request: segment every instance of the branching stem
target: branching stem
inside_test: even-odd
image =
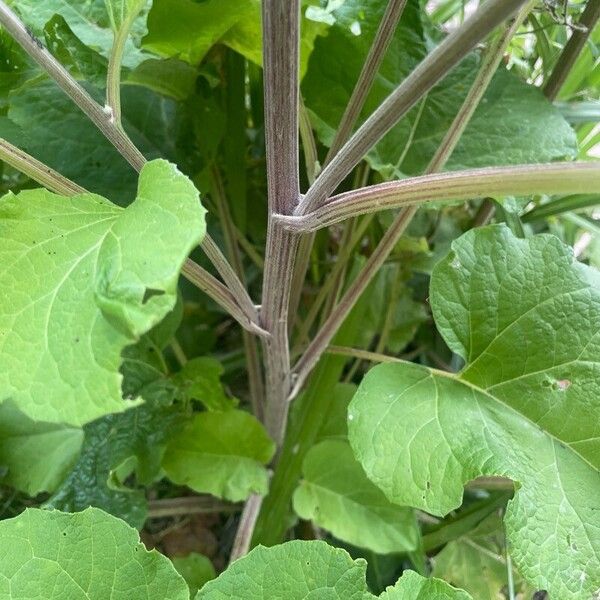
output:
[[[381,267],[405,231],[417,210],[418,204],[405,203],[406,207],[398,215],[379,243],[366,263],[294,368],[295,385],[290,396],[291,400],[299,392],[304,382],[335,335],[353,307]],[[456,146],[482,97],[491,79],[512,36],[525,18],[532,4],[530,0],[518,16],[491,45],[474,82],[461,108],[426,170],[429,174],[442,168]],[[375,205],[371,204],[371,208],[376,209],[377,205],[386,199],[386,194],[391,189],[379,190],[380,186],[371,186],[363,190],[372,190],[366,194],[376,198]],[[432,175],[412,179],[413,183],[427,181],[429,177],[462,177],[464,172],[452,174]],[[403,182],[411,179],[382,185],[391,187],[393,196],[401,188]],[[346,203],[356,201],[347,195],[339,206],[345,209]],[[471,190],[474,195],[481,195],[481,188],[479,192]],[[353,198],[360,198],[361,189],[356,194]],[[487,176],[493,179],[488,170],[479,170],[487,172]],[[594,178],[598,186],[598,171]],[[530,177],[530,172],[523,179]],[[442,185],[441,194],[445,191]]]
[[[586,7],[579,21],[580,28],[574,30],[570,38],[564,47],[552,72],[543,89],[544,93],[548,99],[552,101],[556,99],[578,57],[583,49],[593,29],[600,18],[600,0],[588,0]]]
[[[598,193],[600,189],[600,161],[585,162],[521,165],[513,167],[499,167],[467,170],[420,176],[374,185],[333,196],[323,206],[304,216],[293,216],[277,215],[276,220],[291,231],[299,233],[317,230],[359,215],[410,206],[417,206],[436,201],[467,200],[489,196],[494,197],[511,195],[524,196],[537,193],[548,194]]]
[[[468,19],[458,28],[446,37],[411,73],[364,123],[323,171],[309,190],[296,210],[295,215],[304,215],[323,203],[345,177],[377,142],[437,83],[442,79],[483,39],[496,27],[509,17],[523,4],[526,0],[488,0]]]

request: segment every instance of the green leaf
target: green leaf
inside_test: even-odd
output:
[[[53,492],[71,469],[77,460],[83,441],[83,433],[81,429],[62,425],[32,421],[22,413],[10,402],[4,402],[0,407],[0,466],[8,471],[2,482],[30,495],[34,496],[42,492]]]
[[[64,18],[57,14],[52,17],[44,27],[44,36],[48,50],[58,59],[61,64],[67,68],[75,78],[84,80],[97,86],[101,89],[105,87],[108,64],[108,59],[82,42],[73,32]]]
[[[166,58],[177,57],[194,65],[199,63],[213,45],[237,23],[252,16],[252,0],[206,0],[200,3],[189,0],[154,0],[148,19],[148,34],[144,40],[144,47]]]
[[[5,107],[11,90],[16,89],[28,80],[39,73],[32,61],[18,44],[10,36],[4,29],[0,33],[0,106]]]
[[[339,440],[328,440],[313,446],[304,459],[303,468],[303,478],[293,497],[294,510],[301,518],[312,521],[317,525],[329,531],[340,540],[382,554],[411,551],[417,548],[419,533],[414,514],[412,510],[391,504],[380,490],[368,480],[347,442]]]
[[[148,4],[148,0],[105,0],[106,7],[113,32],[118,32],[124,26],[129,28],[132,21],[136,19],[144,7]]]
[[[469,167],[549,161],[577,155],[575,133],[560,114],[535,87],[527,85],[505,69],[500,68],[446,167],[451,170]],[[336,20],[325,37],[317,38],[302,87],[306,105],[311,112],[318,136],[324,144],[329,145],[346,106],[385,7],[379,0],[346,0],[340,8],[332,13]],[[421,174],[431,158],[460,108],[479,67],[479,56],[471,55],[439,84],[388,133],[367,156],[369,164],[386,178],[397,178],[407,174]],[[407,75],[426,54],[427,48],[422,30],[420,10],[417,2],[409,2],[407,6],[365,105],[361,121],[372,112]],[[354,23],[360,23],[361,34],[357,36],[351,30]]]
[[[515,238],[505,226],[495,226],[471,231],[454,243],[450,255],[433,270],[430,299],[438,327],[450,348],[468,363],[458,376],[409,363],[378,365],[367,374],[349,408],[349,441],[368,476],[395,503],[417,507],[437,515],[446,514],[461,504],[463,484],[479,476],[505,476],[516,481],[518,490],[508,506],[505,519],[508,544],[516,566],[528,582],[558,598],[589,598],[600,586],[600,515],[596,509],[600,488],[600,406],[598,402],[598,333],[600,329],[600,273],[575,261],[571,251],[553,236],[542,235],[523,240]]]
[[[349,404],[356,391],[356,384],[338,382],[331,392],[332,399],[329,409],[322,419],[322,423],[319,432],[317,441],[332,439],[347,440],[347,412]]]
[[[113,600],[144,600],[150,598],[167,598],[171,600],[187,600],[189,596],[187,585],[167,558],[155,551],[148,552],[139,540],[138,533],[121,521],[99,510],[91,508],[75,515],[29,508],[18,517],[0,522],[0,537],[5,541],[0,555],[0,597],[7,600],[42,598],[49,600],[77,600],[109,598]]]
[[[379,596],[380,600],[472,600],[471,596],[464,591],[454,589],[444,582],[438,579],[426,579],[419,575],[413,571],[406,571],[397,584]]]
[[[74,34],[84,45],[108,58],[112,47],[114,38],[113,25],[122,23],[121,18],[137,7],[139,13],[146,0],[89,0],[83,3],[79,0],[20,0],[13,3],[13,7],[36,35],[41,35],[46,24],[57,14],[62,16]],[[140,16],[134,20],[131,37],[126,41],[123,62],[124,66],[132,68],[144,60],[145,56],[139,49],[142,37],[146,34],[146,21],[147,11],[141,11]]]
[[[174,568],[185,578],[190,590],[190,596],[194,596],[198,590],[202,588],[204,584],[216,577],[215,569],[211,561],[206,556],[196,553],[192,553],[184,557],[174,557],[172,560]]]
[[[345,550],[333,547],[322,541],[294,541],[269,548],[260,546],[251,551],[248,555],[236,561],[216,579],[206,584],[196,596],[196,600],[219,600],[223,599],[252,600],[259,598],[279,598],[287,600],[306,600],[315,598],[326,600],[372,600],[376,597],[369,592],[365,581],[366,563],[363,559],[353,560]],[[394,587],[387,590],[379,598],[384,600],[470,600],[468,594],[455,590],[442,581],[423,578],[414,572],[406,572]]]
[[[150,59],[142,63],[134,70],[129,72],[124,83],[128,85],[138,85],[146,87],[175,100],[183,101],[191,96],[194,92],[198,73],[192,66],[185,62],[177,59]]]
[[[203,210],[193,184],[166,161],[154,161],[146,165],[141,172],[137,200],[124,211],[99,196],[88,194],[67,198],[42,190],[25,191],[18,195],[8,194],[0,202],[0,259],[4,267],[0,275],[2,298],[0,313],[0,399],[11,398],[22,412],[36,420],[80,425],[107,414],[122,411],[140,402],[124,403],[121,396],[121,353],[161,320],[175,306],[179,272],[188,253],[201,239],[205,229]]]
[[[147,486],[161,476],[161,462],[168,441],[177,434],[190,416],[182,405],[171,405],[178,391],[168,378],[161,351],[171,338],[181,318],[181,302],[175,309],[137,344],[126,349],[123,366],[123,394],[132,397],[143,395],[145,404],[120,414],[109,415],[85,426],[85,436],[82,454],[74,468],[53,496],[47,501],[46,506],[70,512],[80,511],[89,506],[98,507],[124,520],[136,528],[141,528],[146,518],[147,505],[144,491],[137,486]],[[128,486],[122,483],[127,478]]]
[[[171,480],[178,484],[187,486],[198,492],[206,493],[235,502],[244,500],[253,493],[266,494],[268,486],[268,477],[265,466],[272,458],[275,448],[264,428],[251,414],[238,410],[229,410],[224,412],[207,412],[196,414],[181,433],[173,439],[167,448],[163,461],[163,467]]]
[[[186,398],[200,401],[207,410],[220,411],[225,411],[235,407],[239,402],[235,399],[229,398],[225,393],[221,381],[221,377],[225,369],[219,361],[211,357],[200,357],[191,360],[186,363],[180,372],[173,378],[173,382],[178,386]]]

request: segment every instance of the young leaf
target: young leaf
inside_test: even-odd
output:
[[[146,165],[140,174],[137,200],[124,211],[99,196],[88,194],[67,198],[42,190],[25,191],[16,196],[9,194],[0,200],[0,260],[3,265],[0,280],[2,299],[0,313],[0,399],[11,398],[20,410],[35,420],[80,425],[107,414],[125,410],[128,406],[121,398],[121,353],[164,317],[176,305],[178,272],[189,252],[202,238],[204,231],[204,212],[193,184],[166,161],[154,161]]]
[[[7,401],[0,405],[0,469],[6,469],[6,476],[2,478],[2,482],[30,495],[34,496],[42,492],[53,492],[71,469],[77,460],[82,445],[84,433],[81,429],[63,425],[33,421],[18,410],[11,402]]]
[[[235,399],[229,398],[225,393],[220,379],[225,370],[219,361],[211,357],[199,357],[188,361],[172,380],[188,399],[194,399],[201,402],[207,410],[224,411],[235,408],[239,402]]]
[[[293,495],[294,510],[301,518],[314,521],[316,525],[328,530],[337,538],[345,542],[368,549],[381,554],[412,551],[417,547],[419,534],[413,510],[391,504],[380,490],[368,480],[347,442],[339,440],[328,440],[315,445],[306,455],[303,465],[303,479]]]
[[[597,499],[600,493],[600,405],[598,401],[598,334],[600,330],[600,274],[574,260],[572,252],[553,236],[541,235],[525,240],[516,239],[506,227],[496,226],[470,231],[453,244],[451,254],[434,269],[431,286],[431,302],[438,327],[451,349],[468,362],[461,374],[453,375],[410,363],[381,365],[369,371],[349,408],[349,436],[354,451],[369,477],[392,501],[443,516],[461,504],[463,484],[480,475],[509,477],[518,483],[515,498],[509,504],[505,519],[509,548],[517,568],[528,582],[558,598],[588,598],[600,588],[600,522]]]
[[[190,596],[194,596],[198,590],[202,588],[206,582],[210,581],[216,577],[215,569],[211,561],[206,556],[196,553],[192,553],[184,557],[174,557],[172,561],[175,568],[185,578],[190,590]]]
[[[264,465],[268,464],[274,453],[275,447],[262,425],[251,414],[238,410],[228,410],[224,412],[207,412],[196,414],[181,433],[174,438],[168,446],[163,461],[163,467],[171,480],[180,485],[186,485],[198,492],[206,493],[235,502],[245,500],[251,493],[266,494],[268,486],[268,476]]]
[[[43,598],[49,600],[83,600],[91,598],[110,598],[114,600],[144,600],[148,598],[167,598],[171,600],[189,600],[188,586],[167,558],[155,551],[148,552],[139,540],[138,533],[121,521],[97,509],[91,508],[75,515],[29,508],[18,517],[0,522],[0,538],[4,541],[0,554],[0,598]]]
[[[321,598],[329,600],[375,600],[376,596],[369,592],[365,581],[366,563],[363,559],[353,560],[345,550],[333,547],[322,541],[294,541],[269,548],[260,546],[251,551],[248,555],[238,560],[216,579],[206,584],[196,596],[196,600],[223,600],[233,598],[240,600],[253,600],[257,598],[281,598],[287,600],[302,600],[310,598]],[[469,600],[470,596],[464,592],[453,589],[443,581],[423,578],[414,572],[406,572],[396,585],[377,597],[383,600]]]

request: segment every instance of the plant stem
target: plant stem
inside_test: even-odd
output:
[[[303,461],[308,451],[314,444],[324,419],[334,400],[334,390],[340,379],[347,359],[341,356],[324,356],[311,376],[309,384],[294,408],[294,417],[291,421],[288,433],[271,481],[269,493],[264,500],[257,524],[253,544],[274,545],[283,541],[290,519],[290,500],[299,480]],[[340,345],[351,346],[356,343],[361,331],[361,323],[364,317],[368,298],[356,306],[336,337],[335,342]]]
[[[121,127],[122,112],[121,111],[121,95],[120,91],[121,81],[122,60],[125,47],[133,20],[137,14],[133,14],[133,18],[129,17],[126,23],[125,23],[115,31],[113,44],[111,50],[107,72],[106,89],[106,104],[112,111],[117,126]]]
[[[4,161],[16,169],[55,193],[68,196],[84,193],[86,190],[62,175],[8,142],[0,137],[0,160]]]
[[[376,75],[388,49],[399,21],[406,5],[406,0],[389,0],[384,14],[357,81],[326,158],[325,165],[330,163],[347,141],[362,110]]]
[[[316,179],[320,170],[316,142],[307,109],[301,96],[299,98],[299,129],[305,161],[307,178],[311,186]]]
[[[329,354],[348,357],[366,361],[379,363],[400,362],[404,362],[403,360],[395,357],[383,354],[379,352],[372,352],[364,350],[342,346],[330,345],[325,352]]]
[[[488,196],[493,197],[511,195],[522,196],[534,194],[561,194],[598,193],[600,189],[600,161],[586,162],[560,163],[523,165],[477,169],[426,175],[371,186],[332,197],[327,203],[304,216],[277,216],[276,220],[290,230],[298,233],[317,230],[355,216],[396,208],[420,205],[435,201],[456,200],[467,200]]]
[[[263,48],[265,111],[265,123],[269,216],[261,313],[262,326],[272,335],[264,343],[266,380],[265,426],[279,447],[282,443],[287,419],[288,407],[287,397],[291,386],[288,334],[288,315],[290,292],[294,261],[297,247],[297,236],[287,231],[272,218],[275,213],[290,214],[299,202],[298,131],[299,77],[299,40],[300,0],[264,0],[262,4],[263,12]]]
[[[308,376],[335,335],[337,331],[385,260],[405,230],[416,211],[416,207],[411,207],[402,212],[385,234],[365,265],[354,280],[324,324],[293,369],[295,382],[289,399],[293,399],[297,395]]]
[[[564,47],[552,72],[543,89],[545,96],[552,101],[556,99],[579,55],[583,49],[593,29],[600,18],[600,0],[588,0],[586,7],[580,18],[579,23],[583,28],[574,30],[570,38]]]
[[[418,206],[409,206],[399,213],[360,272],[294,368],[295,382],[290,398],[293,399],[351,310],[393,249],[416,213]],[[462,106],[442,142],[428,165],[426,172],[431,173],[442,168],[456,146],[482,97],[501,59],[507,44],[526,16],[532,4],[530,0],[514,22],[507,27],[505,32],[492,44],[469,91]],[[396,188],[411,179],[382,185]],[[412,179],[422,181],[428,177],[444,177],[444,175],[431,175]],[[599,182],[600,166],[596,178],[596,186]],[[461,177],[461,173],[448,176]],[[438,192],[445,192],[444,185]],[[370,186],[377,188],[381,186]]]
[[[203,244],[203,248],[213,263],[217,265],[217,258],[224,269],[219,271],[223,279],[238,300],[238,304],[243,305],[250,314],[255,314],[258,322],[258,314],[252,301],[247,291],[242,260],[236,240],[233,222],[220,172],[214,164],[211,170],[211,177],[212,189],[222,225],[230,263],[223,255],[211,239],[207,244]],[[259,420],[264,421],[263,406],[264,391],[258,347],[255,337],[245,330],[242,333],[245,352],[251,403],[254,414]]]
[[[269,333],[260,327],[259,323],[255,319],[257,314],[247,314],[242,307],[238,304],[237,299],[229,288],[196,263],[187,259],[182,270],[182,274],[193,284],[205,293],[221,306],[246,330],[265,339],[269,339]]]
[[[231,504],[220,501],[211,496],[191,496],[187,497],[162,499],[150,501],[148,507],[148,518],[153,519],[177,516],[188,516],[194,514],[221,513],[234,512],[240,511],[240,505],[236,504]]]
[[[427,56],[364,123],[322,172],[315,183],[309,190],[294,213],[297,215],[306,214],[323,203],[343,179],[368,151],[376,143],[399,121],[413,105],[451,70],[487,35],[504,20],[511,16],[526,0],[488,0],[466,21],[458,28],[450,34]]]
[[[59,86],[91,120],[120,153],[136,170],[140,171],[146,161],[144,157],[117,122],[111,108],[106,109],[98,104],[90,95],[69,73],[25,26],[4,1],[0,0],[0,22],[14,39],[30,56],[36,63],[50,75]]]
[[[259,515],[263,500],[262,496],[256,494],[252,494],[245,503],[241,516],[233,546],[230,556],[230,563],[245,555],[249,551],[255,526]]]
[[[325,160],[325,166],[335,157],[341,148],[347,141],[359,115],[363,108],[374,79],[384,58],[400,18],[407,0],[389,0],[386,10],[380,22],[379,27],[364,63],[350,99],[340,123],[333,142]],[[292,313],[295,313],[299,303],[302,289],[309,263],[311,250],[314,243],[314,233],[302,237],[299,245],[297,261],[292,284],[291,305]],[[309,182],[312,187],[314,183],[309,172]],[[319,174],[314,172],[313,177]]]

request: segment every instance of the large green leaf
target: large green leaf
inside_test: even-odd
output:
[[[576,155],[576,135],[559,113],[537,89],[522,82],[515,75],[500,69],[448,163],[448,169],[528,162],[543,162]],[[324,144],[330,144],[356,82],[385,6],[380,0],[346,0],[338,10],[333,11],[336,21],[325,38],[317,38],[302,87],[306,105],[310,109],[319,137]],[[372,167],[388,178],[400,177],[404,174],[417,174],[423,171],[449,127],[464,99],[478,69],[479,59],[473,55],[466,60],[428,94],[424,101],[417,106],[376,145],[367,158]],[[372,113],[382,101],[408,74],[427,52],[422,30],[418,2],[409,2],[381,67],[363,111],[363,118]],[[361,34],[357,36],[352,31],[352,23],[360,23]]]
[[[168,446],[163,461],[163,466],[169,478],[176,483],[188,486],[198,492],[208,493],[234,502],[245,500],[251,493],[266,494],[268,486],[268,476],[265,466],[272,458],[275,448],[262,425],[251,414],[238,410],[229,410],[222,412],[215,411],[199,413],[187,424],[183,431],[172,440]]]
[[[315,445],[306,455],[303,465],[303,478],[293,497],[294,510],[301,518],[314,521],[316,525],[328,530],[337,538],[345,542],[368,549],[381,554],[411,551],[417,547],[419,534],[413,510],[393,505],[375,485],[368,480],[347,442],[340,440],[328,440]]]
[[[600,587],[600,513],[597,506],[600,493],[600,411],[598,381],[600,314],[600,273],[575,261],[571,251],[552,235],[539,235],[526,240],[516,239],[506,227],[495,226],[469,232],[453,244],[451,254],[434,269],[431,286],[431,302],[438,327],[451,349],[468,362],[460,374],[453,375],[410,363],[381,365],[368,372],[349,408],[349,435],[354,451],[370,479],[393,501],[442,516],[461,504],[463,484],[480,475],[509,477],[517,482],[517,491],[507,510],[505,520],[509,549],[516,565],[526,581],[560,599],[590,598]]]
[[[175,306],[179,272],[188,253],[202,238],[204,231],[204,212],[193,184],[166,161],[154,161],[146,165],[141,172],[137,200],[124,211],[99,196],[86,194],[65,198],[43,190],[25,191],[16,196],[8,193],[0,202],[0,300],[0,400],[12,399],[21,411],[36,420],[80,425],[107,414],[122,411],[140,401],[123,402],[121,394],[121,353],[164,317]]]
[[[83,431],[78,428],[56,424],[33,421],[24,415],[10,401],[0,405],[0,468],[6,469],[6,474],[1,481],[34,497],[41,492],[53,492],[62,481],[77,460],[83,441]]]
[[[0,551],[0,599],[5,600],[28,600],[34,598],[43,598],[47,600],[86,600],[90,599],[135,600],[160,599],[189,600],[188,586],[167,558],[155,551],[148,552],[140,542],[137,532],[121,521],[97,509],[90,509],[75,515],[29,508],[18,517],[0,522],[0,537],[3,541]]]
[[[97,193],[120,205],[125,205],[135,197],[136,173],[117,151],[87,118],[53,82],[42,78],[15,89],[10,93],[8,116],[0,119],[0,135],[90,191]],[[134,142],[148,160],[165,157],[189,174],[198,164],[197,132],[202,131],[201,143],[206,145],[206,129],[201,127],[201,117],[212,107],[214,100],[194,96],[188,103],[180,103],[138,85],[122,88],[123,125]],[[102,94],[90,86],[89,91],[97,101],[104,102]],[[215,115],[211,114],[214,123]]]
[[[206,584],[196,596],[196,600],[253,600],[260,598],[295,600],[373,600],[377,598],[368,591],[365,578],[367,564],[363,559],[353,560],[345,550],[333,547],[321,541],[294,541],[270,548],[259,546],[246,556],[236,561],[216,579]],[[382,600],[469,600],[470,596],[464,592],[456,590],[440,580],[426,579],[413,572],[406,572],[396,584],[378,597]]]

